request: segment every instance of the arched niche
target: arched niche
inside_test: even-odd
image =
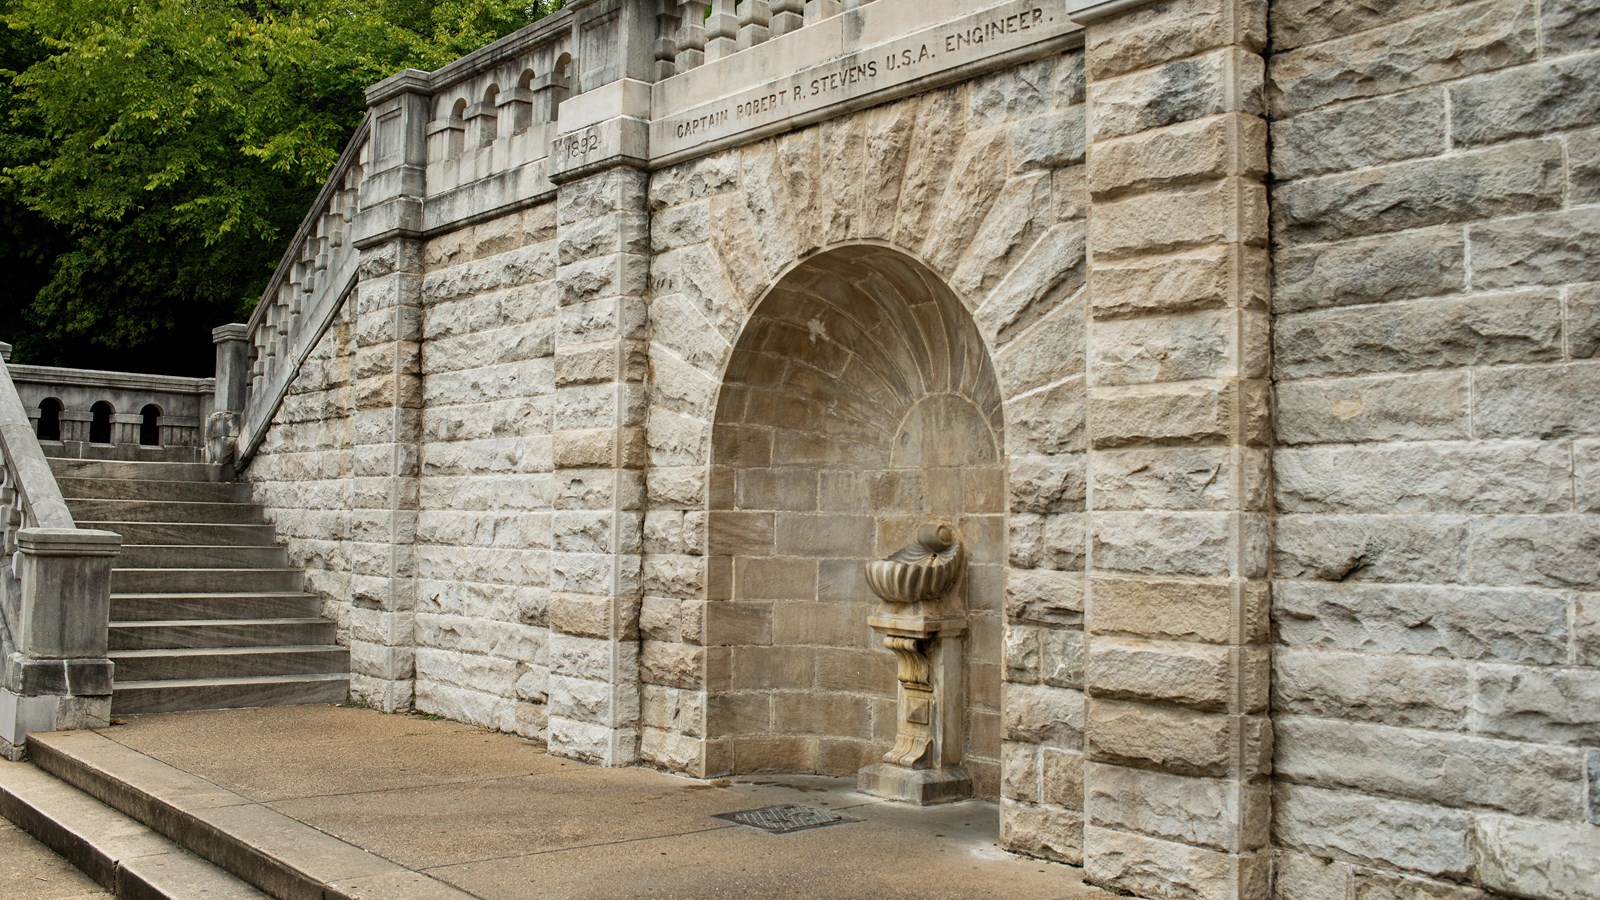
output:
[[[90,443],[105,444],[112,444],[112,417],[115,411],[111,403],[103,400],[94,403],[91,407],[91,417],[89,437]]]
[[[707,729],[722,767],[733,773],[800,772],[849,775],[880,759],[895,742],[896,660],[866,622],[878,603],[865,583],[864,566],[908,544],[919,524],[934,519],[954,526],[969,549],[968,573],[954,589],[967,610],[968,628],[963,639],[962,760],[977,795],[993,798],[998,790],[1000,659],[1003,595],[1005,483],[1001,396],[986,346],[965,307],[939,277],[911,256],[880,245],[854,245],[823,252],[794,267],[761,299],[736,342],[721,384],[713,428],[709,592],[706,613],[708,664]]]
[[[37,438],[42,441],[61,441],[61,416],[64,406],[61,400],[53,397],[43,399],[39,405],[40,414],[37,425]]]

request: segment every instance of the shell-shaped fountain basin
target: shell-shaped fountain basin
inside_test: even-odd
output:
[[[929,523],[919,529],[916,540],[887,558],[868,563],[866,569],[867,582],[874,594],[887,603],[905,604],[936,599],[952,587],[961,574],[965,559],[964,547],[948,524]]]

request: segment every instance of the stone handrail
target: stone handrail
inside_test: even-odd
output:
[[[247,325],[244,336],[248,346],[246,381],[242,408],[218,407],[238,414],[236,444],[238,460],[246,459],[258,444],[295,374],[331,322],[356,280],[359,255],[351,240],[360,203],[359,191],[370,148],[371,117],[369,113],[350,140],[306,217],[300,225]]]
[[[77,528],[37,439],[4,360],[0,362],[0,755],[20,759],[28,733],[103,725],[109,721],[112,665],[107,657],[110,571],[122,539],[115,533]]]

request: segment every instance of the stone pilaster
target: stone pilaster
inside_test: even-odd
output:
[[[1148,897],[1265,898],[1269,890],[1271,728],[1268,716],[1270,507],[1269,330],[1265,127],[1261,109],[1266,0],[1168,0],[1155,4],[1085,3],[1087,72],[1089,215],[1089,507],[1086,688],[1085,867],[1091,881]]]
[[[352,299],[353,470],[348,525],[351,583],[350,641],[353,697],[388,712],[411,707],[414,692],[416,571],[415,548],[419,485],[422,408],[421,323],[423,244],[420,234],[425,159],[424,144],[428,105],[425,75],[405,71],[368,89],[368,101],[374,116],[374,156],[362,188],[363,202],[355,245],[360,251],[359,285]]]
[[[625,78],[563,103],[560,133],[552,147],[553,178],[557,183],[560,309],[555,340],[556,402],[552,426],[556,479],[551,556],[549,742],[552,753],[607,765],[626,765],[638,758],[640,701],[638,621],[641,593],[647,357],[646,350],[649,221],[646,173],[637,164],[645,158],[649,94],[646,83]]]

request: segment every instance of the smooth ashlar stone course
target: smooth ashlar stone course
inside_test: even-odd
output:
[[[1388,95],[1311,112],[1275,122],[1272,127],[1272,173],[1275,178],[1285,180],[1352,170],[1419,157],[1438,155],[1446,149],[1446,95],[1442,89],[1430,88],[1394,95]]]
[[[1461,293],[1466,287],[1466,244],[1461,227],[1442,226],[1338,243],[1280,250],[1273,257],[1273,311],[1283,314],[1337,306],[1350,306]]]
[[[1374,169],[1301,180],[1278,187],[1273,194],[1273,236],[1280,246],[1333,241],[1441,224],[1493,218],[1557,207],[1564,200],[1565,184],[1561,143],[1556,139],[1546,139],[1505,145],[1470,153],[1396,163]]]
[[[1533,61],[1538,51],[1537,5],[1529,0],[1490,0],[1411,19],[1413,6],[1386,1],[1347,19],[1347,6],[1326,4],[1313,15],[1298,16],[1286,9],[1285,24],[1274,26],[1276,32],[1294,28],[1297,19],[1306,32],[1300,37],[1335,38],[1272,56],[1271,103],[1274,116],[1284,116],[1343,100],[1394,93],[1409,88]],[[1430,0],[1425,7],[1440,8],[1447,4]],[[1354,31],[1365,18],[1369,30]]]
[[[1552,590],[1479,588],[1460,586],[1392,585],[1280,581],[1273,587],[1273,622],[1279,640],[1285,645],[1427,656],[1439,658],[1498,660],[1553,665],[1567,662],[1569,595]]]
[[[1351,859],[1383,866],[1394,866],[1426,874],[1464,878],[1474,862],[1470,847],[1473,816],[1466,812],[1356,793],[1279,783],[1273,793],[1273,837],[1278,846],[1329,857]]]
[[[1554,747],[1461,734],[1297,716],[1281,716],[1274,721],[1276,737],[1275,775],[1281,779],[1323,787],[1375,792],[1452,808],[1486,808],[1556,820],[1569,820],[1583,815],[1583,752],[1575,748]]]
[[[1453,142],[1466,146],[1485,144],[1600,123],[1600,52],[1539,65],[1525,66],[1462,82],[1451,88],[1452,117],[1451,124]]]

